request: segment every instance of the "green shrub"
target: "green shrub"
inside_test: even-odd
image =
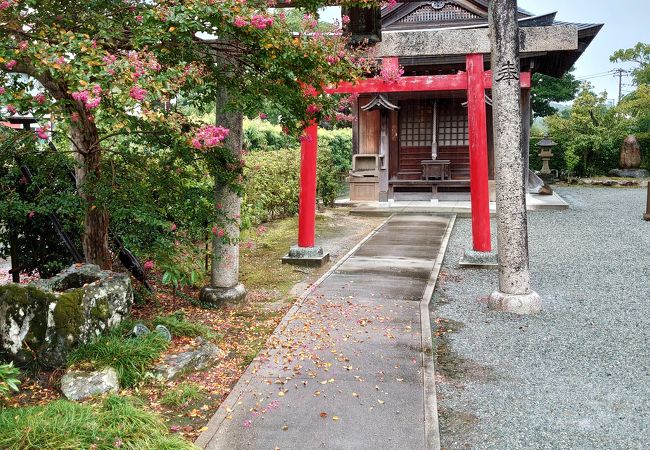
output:
[[[191,401],[201,398],[200,390],[197,385],[188,383],[182,383],[167,392],[161,397],[160,403],[165,406],[172,407],[178,407],[186,404]]]
[[[13,391],[18,392],[19,389],[18,386],[20,382],[18,378],[20,375],[20,370],[13,366],[13,362],[8,364],[0,364],[0,399],[9,395],[10,392]]]
[[[132,387],[143,379],[150,368],[168,346],[168,342],[159,333],[150,333],[142,337],[124,338],[118,330],[97,339],[90,343],[81,346],[71,353],[68,359],[69,364],[90,365],[94,369],[99,369],[112,366],[116,371],[122,387]]]
[[[245,177],[242,206],[242,222],[244,226],[249,226],[277,218],[289,216],[295,214],[298,210],[299,180],[300,153],[298,149],[285,149],[275,151],[253,152],[247,156],[247,164],[244,170]]]
[[[250,151],[275,151],[290,148],[299,148],[299,143],[295,137],[283,133],[280,125],[274,125],[269,122],[258,119],[250,120],[246,119],[244,123],[243,144],[243,148]]]
[[[318,133],[319,149],[319,153],[329,149],[330,157],[335,171],[342,175],[347,174],[352,167],[352,130],[348,128],[347,129],[325,130],[320,129]]]
[[[243,192],[242,213],[242,225],[247,227],[274,219],[293,215],[298,211],[300,160],[300,151],[297,147],[278,150],[257,151],[255,147],[246,158],[247,163],[244,172],[245,179]],[[324,203],[331,206],[340,190],[342,178],[351,167],[352,142],[351,129],[340,130],[319,130],[319,150],[317,174],[317,188],[318,198]]]
[[[179,437],[170,435],[165,425],[159,417],[142,409],[142,404],[135,399],[114,396],[110,396],[100,405],[84,405],[63,400],[54,401],[44,406],[0,409],[0,448],[10,450],[65,449],[85,449],[92,448],[104,450],[117,448],[139,450],[172,450],[195,449],[195,446]]]
[[[153,324],[156,325],[162,325],[168,328],[173,336],[199,337],[200,336],[209,339],[215,339],[219,337],[214,331],[204,324],[187,321],[184,313],[181,309],[168,316],[159,316],[154,319]]]

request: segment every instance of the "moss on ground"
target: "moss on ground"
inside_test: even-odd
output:
[[[286,255],[291,246],[296,245],[297,241],[298,217],[274,221],[265,233],[258,236],[256,230],[250,230],[242,235],[242,242],[250,241],[254,242],[255,250],[243,250],[240,266],[240,277],[245,286],[249,289],[277,290],[278,297],[283,297],[287,295],[291,288],[303,278],[306,271],[310,271],[314,269],[299,268],[285,264],[281,264],[281,258]],[[337,227],[332,217],[319,214],[316,219],[316,234],[322,234],[330,232]],[[260,270],[261,266],[265,270]]]

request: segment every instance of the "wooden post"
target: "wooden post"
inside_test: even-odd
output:
[[[329,253],[324,253],[322,247],[315,246],[316,193],[317,187],[317,124],[313,123],[305,128],[301,144],[300,192],[299,197],[298,238],[298,245],[291,247],[287,255],[281,259],[283,263],[306,266],[320,266],[329,259]]]
[[[642,217],[646,220],[650,220],[650,181],[648,184],[648,192],[646,195],[646,202],[645,213]]]
[[[12,282],[16,283],[20,283],[20,268],[18,254],[18,242],[17,235],[15,229],[12,225],[12,223],[8,223],[7,225],[9,233],[9,245],[11,264],[11,268]]]
[[[470,166],[470,180],[472,224],[473,250],[479,252],[491,252],[489,197],[487,137],[487,122],[485,100],[483,56],[479,54],[469,54],[466,58],[468,80],[467,84],[469,140]]]

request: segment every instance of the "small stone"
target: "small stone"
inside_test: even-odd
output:
[[[63,394],[68,400],[79,401],[93,396],[111,392],[115,393],[119,391],[119,382],[117,373],[114,369],[109,367],[99,371],[87,372],[89,371],[68,371],[61,379],[61,390]]]
[[[168,328],[162,325],[158,325],[155,327],[155,331],[159,334],[163,336],[168,343],[172,340],[172,335]]]
[[[135,325],[133,329],[133,333],[136,337],[140,337],[150,333],[150,330],[143,324],[139,323]]]
[[[224,352],[215,345],[209,342],[202,342],[195,350],[187,351],[169,355],[163,357],[162,361],[154,367],[153,372],[156,377],[168,380],[174,379],[186,372],[200,370],[206,367],[212,362],[224,356]]]

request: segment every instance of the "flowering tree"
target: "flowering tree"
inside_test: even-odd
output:
[[[182,113],[174,104],[180,98],[191,105],[212,102],[217,91],[225,86],[232,92],[232,108],[248,113],[258,113],[262,100],[279,105],[286,130],[298,130],[310,121],[330,114],[336,102],[323,94],[322,87],[340,80],[352,80],[363,72],[358,58],[346,50],[346,41],[340,33],[315,31],[317,23],[311,15],[305,15],[300,32],[292,32],[282,13],[270,13],[262,3],[248,3],[244,0],[125,0],[118,2],[111,0],[0,0],[0,100],[5,116],[30,113],[39,120],[38,137],[43,138],[54,132],[68,136],[76,163],[76,181],[79,194],[85,203],[83,247],[86,260],[110,268],[108,241],[109,215],[95,186],[103,175],[102,157],[107,148],[118,152],[117,138],[124,135],[157,137],[156,143],[206,160],[213,173],[231,181],[237,179],[241,165],[229,160],[218,147],[229,131],[217,125],[203,126]]]

